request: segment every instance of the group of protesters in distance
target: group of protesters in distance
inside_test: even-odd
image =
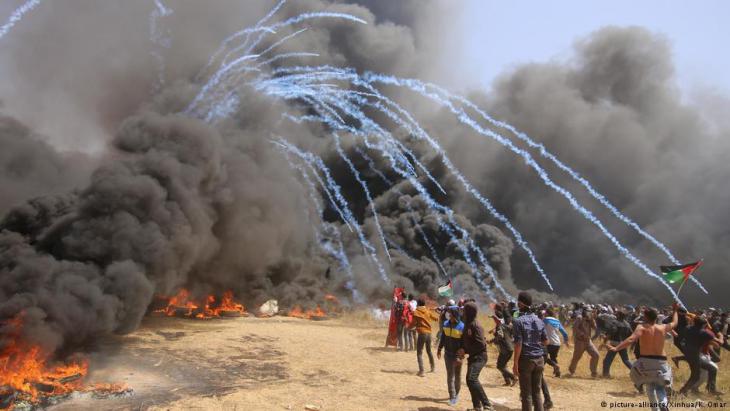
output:
[[[559,305],[548,302],[535,305],[529,292],[520,292],[516,301],[492,303],[494,327],[487,333],[477,320],[478,305],[474,299],[451,300],[434,310],[427,308],[425,299],[404,298],[393,302],[398,316],[398,350],[416,350],[419,370],[417,376],[424,376],[423,351],[427,353],[431,372],[436,371],[431,346],[432,321],[438,321],[437,356],[440,360],[443,352],[450,406],[456,405],[461,387],[462,365],[466,358],[466,383],[471,396],[473,410],[493,410],[492,405],[478,378],[487,361],[487,344],[494,344],[498,351],[496,366],[503,378],[505,387],[519,383],[522,411],[551,409],[553,405],[548,383],[542,374],[547,363],[552,369],[554,378],[564,377],[557,360],[562,344],[571,347],[566,327],[573,328],[573,354],[566,377],[572,377],[584,353],[590,356],[589,368],[592,378],[611,378],[610,370],[616,355],[620,357],[638,391],[647,393],[652,411],[669,409],[669,396],[699,394],[700,385],[706,380],[706,390],[713,395],[723,395],[717,389],[716,382],[721,349],[730,350],[728,339],[728,313],[712,308],[691,312],[675,304],[671,308],[659,309],[643,306],[624,306],[577,303]],[[665,342],[669,338],[683,355],[671,358],[677,368],[684,360],[690,368],[690,377],[678,391],[672,390],[672,369],[665,354]],[[606,351],[602,365],[602,375],[598,373],[599,350],[605,347]],[[630,360],[629,349],[633,352],[634,361]]]

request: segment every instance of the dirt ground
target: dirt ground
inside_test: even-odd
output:
[[[96,399],[87,395],[72,398],[50,408],[54,410],[115,410],[119,409],[170,410],[304,410],[308,405],[321,410],[462,410],[472,407],[465,383],[456,408],[448,406],[443,362],[437,360],[435,373],[418,378],[415,353],[382,348],[387,333],[385,323],[369,320],[365,314],[350,314],[341,318],[318,321],[281,317],[262,319],[251,317],[202,321],[171,318],[147,318],[139,330],[127,336],[111,338],[93,349],[90,381],[125,382],[135,391],[131,396],[114,399]],[[556,379],[546,372],[556,410],[594,410],[615,409],[638,409],[646,397],[635,392],[628,380],[628,373],[617,357],[612,370],[614,380],[589,378],[588,361],[586,356],[580,364],[575,377]],[[519,410],[519,389],[502,387],[502,379],[495,368],[496,354],[490,346],[489,366],[482,372],[481,381],[488,395],[498,410]],[[730,410],[730,397],[718,398],[704,395],[701,400]],[[563,347],[559,357],[565,370],[572,351]],[[724,375],[719,387],[723,391],[730,391]],[[687,375],[680,373],[676,381],[683,382]],[[672,409],[700,409],[697,405]],[[726,374],[728,365],[724,363],[721,372]],[[685,402],[696,400],[686,397]]]

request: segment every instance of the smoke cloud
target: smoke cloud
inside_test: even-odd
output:
[[[495,116],[536,138],[563,161],[577,170],[622,211],[667,245],[681,261],[691,262],[704,257],[705,265],[697,274],[710,291],[729,287],[728,277],[721,274],[729,261],[724,251],[728,230],[721,222],[726,218],[727,180],[728,128],[720,122],[708,123],[705,112],[709,104],[689,105],[683,102],[675,82],[670,44],[662,37],[640,28],[606,27],[577,42],[574,59],[565,63],[530,64],[503,75],[489,94],[473,94],[473,98]],[[668,302],[665,291],[619,255],[607,240],[569,208],[564,199],[547,190],[515,156],[507,155],[494,144],[478,141],[479,137],[449,131],[449,152],[457,152],[461,165],[497,205],[509,215],[530,241],[557,287],[558,294],[625,302],[639,291],[649,303]],[[614,218],[586,195],[578,197],[626,244],[652,268],[667,264],[667,257]],[[516,251],[511,263],[519,287],[541,287],[525,257]],[[716,292],[705,295],[689,283],[681,292],[689,304],[723,304],[724,296]],[[443,115],[432,123],[441,130],[453,130],[454,121]],[[583,191],[568,178],[557,180],[578,194]],[[465,213],[478,221],[477,209],[466,207]],[[559,175],[559,171],[545,162],[542,166]],[[714,113],[723,106],[713,105]]]
[[[293,109],[250,92],[241,111],[217,128],[179,115],[200,87],[191,82],[218,43],[232,31],[253,23],[271,4],[235,5],[221,25],[197,25],[201,37],[189,38],[190,28],[179,30],[209,10],[191,3],[169,4],[176,12],[168,21],[169,29],[181,32],[167,56],[167,84],[159,94],[149,96],[156,70],[144,32],[148,10],[137,4],[115,10],[58,3],[33,16],[34,32],[17,31],[18,40],[6,45],[19,69],[4,67],[17,81],[6,94],[30,96],[7,109],[44,130],[47,121],[56,122],[62,136],[53,143],[62,149],[108,141],[106,148],[96,154],[100,166],[95,169],[47,143],[18,120],[2,117],[3,161],[3,199],[0,232],[0,319],[23,315],[23,336],[52,350],[78,346],[103,333],[126,333],[136,328],[155,295],[169,295],[186,286],[197,296],[232,289],[245,303],[256,304],[273,297],[288,305],[321,301],[325,292],[345,294],[346,279],[340,270],[326,270],[335,263],[323,255],[314,238],[307,193],[270,140],[275,129],[325,154],[333,150],[317,130],[307,130],[291,125],[281,125],[281,113]],[[279,18],[284,19],[310,10],[353,13],[371,24],[353,28],[340,22],[323,21],[281,49],[313,51],[331,63],[353,65],[363,70],[384,67],[402,74],[415,74],[416,50],[410,28],[387,21],[376,24],[374,15],[364,6],[311,1],[285,5]],[[353,260],[361,294],[387,293],[387,286],[364,286],[372,282],[367,261],[358,264],[356,256]],[[44,93],[65,101],[61,110],[42,103],[34,113],[32,100]],[[51,49],[30,56],[24,51],[33,44]],[[55,38],[72,52],[48,45],[47,38]],[[109,56],[111,42],[115,58],[96,60],[102,50]],[[91,25],[82,30],[67,21],[84,21]],[[102,39],[88,36],[89,31],[104,33]],[[80,72],[64,69],[84,63]],[[266,40],[261,47],[269,47],[276,39]],[[356,248],[351,238],[346,247]]]
[[[352,288],[371,301],[386,299],[393,284],[418,293],[431,293],[452,276],[457,293],[485,298],[459,248],[438,225],[445,215],[432,212],[421,194],[394,174],[378,175],[350,140],[343,139],[344,152],[361,172],[374,198],[372,207],[323,127],[282,121],[281,113],[307,114],[306,105],[275,101],[250,88],[238,112],[215,126],[180,115],[201,87],[195,76],[221,41],[233,31],[252,24],[270,8],[270,2],[228,2],[220,9],[203,3],[169,2],[174,14],[159,19],[174,34],[172,47],[164,52],[166,81],[159,93],[150,93],[158,75],[146,29],[152,4],[114,5],[109,8],[57,1],[33,15],[32,30],[19,28],[4,46],[17,67],[2,67],[1,74],[18,80],[1,90],[14,101],[0,121],[0,216],[0,319],[24,314],[24,336],[53,350],[77,346],[105,333],[135,330],[156,295],[169,295],[186,286],[197,296],[231,289],[249,306],[276,297],[285,305],[316,303],[327,293],[349,296]],[[730,285],[716,273],[730,261],[723,251],[728,232],[722,225],[727,197],[727,127],[708,127],[697,107],[684,105],[675,89],[669,44],[664,39],[639,28],[605,28],[578,42],[574,62],[527,65],[504,75],[490,92],[470,96],[495,115],[535,137],[594,183],[618,207],[675,250],[682,260],[707,259],[702,278],[710,290]],[[638,290],[651,302],[666,301],[666,291],[621,258],[601,235],[537,180],[533,172],[502,148],[467,131],[448,113],[434,109],[408,93],[397,92],[475,185],[523,232],[557,288],[549,295],[526,255],[468,195],[421,141],[401,136],[446,191],[436,197],[457,212],[453,216],[496,271],[497,279],[509,291],[532,287],[543,297],[635,302]],[[336,3],[319,0],[289,2],[277,16],[282,20],[310,10],[349,13],[367,21],[366,25],[323,19],[276,49],[279,53],[306,51],[320,56],[288,59],[287,64],[328,64],[423,78],[436,75],[429,63],[440,61],[433,28],[436,14],[417,1]],[[321,220],[313,211],[309,189],[271,141],[279,134],[323,158],[345,195],[366,236],[386,263],[392,283],[381,282],[355,233],[349,231],[332,207],[326,206],[322,220],[338,228],[352,267],[353,278],[322,250],[316,232]],[[567,178],[555,178],[573,191],[630,247],[654,266],[667,263],[656,250],[605,212]],[[386,258],[372,213],[376,211],[391,257]],[[386,159],[368,152],[378,169],[385,170]],[[708,301],[687,285],[690,302]],[[296,28],[263,41],[263,50]],[[69,148],[94,152],[90,156],[68,153]],[[26,52],[34,45],[48,48],[47,52]],[[327,204],[325,194],[317,191],[314,198]],[[34,108],[43,94],[53,97]],[[713,292],[709,301],[724,301]]]

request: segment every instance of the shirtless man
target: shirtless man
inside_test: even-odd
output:
[[[650,308],[644,309],[644,323],[637,326],[633,334],[617,346],[608,346],[611,351],[618,352],[638,340],[640,347],[639,356],[631,371],[631,378],[636,385],[647,385],[647,391],[652,411],[660,411],[669,410],[666,386],[671,386],[672,380],[672,371],[667,362],[664,350],[665,337],[678,323],[678,306],[675,302],[673,306],[673,315],[672,322],[668,324],[657,324],[657,310]]]

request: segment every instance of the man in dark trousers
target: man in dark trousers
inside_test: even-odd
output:
[[[431,341],[431,332],[432,328],[431,321],[439,321],[439,316],[435,313],[425,306],[425,300],[421,297],[417,302],[417,308],[413,314],[413,319],[417,334],[417,338],[416,343],[417,347],[417,358],[419,369],[418,376],[424,377],[424,367],[422,355],[424,347],[425,347],[429,360],[430,366],[430,372],[434,372],[435,368],[435,362],[432,354]]]
[[[442,325],[442,331],[437,352],[437,358],[441,359],[441,350],[445,349],[445,366],[447,373],[447,386],[450,400],[449,401],[450,405],[454,406],[458,401],[458,397],[461,385],[461,373],[463,356],[462,341],[462,336],[464,329],[464,324],[460,321],[459,316],[458,307],[451,306],[445,313],[446,320]]]
[[[616,319],[614,320],[607,321],[604,327],[608,341],[611,346],[616,346],[631,335],[633,332],[630,325],[626,320],[626,316],[624,312],[620,311],[616,314]],[[617,352],[609,350],[605,356],[603,364],[603,378],[610,378],[610,369],[613,361],[617,353],[620,355],[623,363],[629,370],[632,368],[632,364],[629,359],[627,349],[624,349]]]
[[[522,406],[522,411],[544,411],[541,390],[544,367],[544,347],[548,342],[544,324],[530,309],[532,302],[531,294],[523,291],[518,294],[518,307],[522,315],[513,320],[514,343],[515,347],[513,367],[513,373],[518,376],[520,385],[520,394]]]
[[[497,345],[498,351],[497,368],[501,373],[505,382],[505,386],[514,386],[518,379],[507,369],[507,365],[513,354],[514,348],[513,341],[512,324],[504,324],[503,311],[499,303],[495,308],[495,313],[493,317],[495,322],[494,337],[491,342]]]
[[[717,370],[708,364],[701,361],[701,355],[703,346],[708,343],[713,342],[720,344],[724,342],[716,337],[709,329],[709,325],[704,317],[698,316],[694,318],[693,325],[689,327],[685,335],[685,348],[684,352],[686,361],[689,363],[691,372],[689,379],[680,390],[680,395],[686,395],[690,389],[695,389],[700,379],[700,373],[702,368],[708,371],[708,391],[712,394],[716,393],[722,395],[715,389],[714,382]]]
[[[680,308],[678,311],[678,324],[672,331],[673,343],[678,350],[683,354],[685,349],[685,339],[687,331],[689,328],[689,322],[694,315],[689,314],[685,308]],[[679,361],[685,359],[684,354],[672,357],[672,360],[677,368],[679,368]],[[670,322],[671,318],[664,319],[665,324]]]
[[[492,411],[493,409],[489,400],[479,380],[479,374],[484,367],[487,361],[487,348],[484,329],[478,323],[476,319],[478,310],[475,302],[469,302],[464,305],[464,332],[462,336],[463,342],[463,348],[465,353],[469,355],[468,360],[466,382],[472,398],[473,409],[477,411]]]
[[[548,338],[548,344],[546,348],[547,354],[545,362],[553,367],[554,376],[560,377],[561,375],[557,357],[561,347],[561,335],[566,346],[569,347],[568,335],[560,321],[555,316],[552,308],[548,308],[545,312],[545,317],[543,320]]]

